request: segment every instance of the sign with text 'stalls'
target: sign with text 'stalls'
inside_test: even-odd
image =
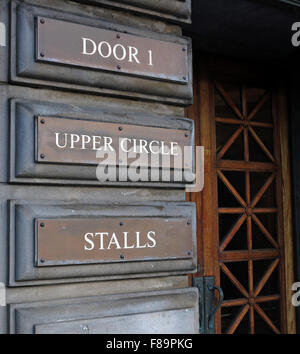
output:
[[[188,81],[188,70],[187,47],[180,44],[132,35],[104,29],[58,20],[38,17],[37,32],[37,61],[52,62],[83,67],[123,73],[149,78],[187,83]]]
[[[108,217],[93,219],[89,218],[85,219],[37,219],[37,226],[38,233],[37,242],[37,266],[54,265],[98,263],[128,261],[163,260],[193,258],[193,240],[192,223],[190,219],[182,218],[123,218]]]

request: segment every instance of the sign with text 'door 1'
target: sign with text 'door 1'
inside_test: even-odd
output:
[[[97,263],[160,260],[193,258],[193,238],[192,223],[190,219],[184,218],[120,218],[107,217],[103,218],[41,219],[36,219],[37,237],[37,266]]]
[[[181,83],[188,83],[188,69],[187,46],[176,43],[137,36],[99,28],[63,21],[38,17],[37,20],[37,60],[41,61],[57,63],[87,68],[111,71],[156,79],[180,82]]]
[[[140,167],[150,167],[165,168],[183,169],[183,161],[186,169],[192,169],[192,158],[185,158],[184,162],[181,158],[187,147],[192,147],[192,132],[188,130],[173,129],[124,124],[111,123],[78,119],[71,119],[51,117],[36,117],[37,147],[36,158],[39,163],[52,163],[98,165],[105,161],[105,165],[116,166],[128,166],[133,162],[138,160]]]

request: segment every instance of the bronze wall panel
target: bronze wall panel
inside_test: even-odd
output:
[[[101,263],[117,261],[118,262],[139,261],[192,258],[193,238],[191,220],[183,218],[109,218],[67,219],[37,219],[36,225],[37,231],[37,266],[72,264]]]
[[[121,73],[132,74],[138,76],[185,83],[188,81],[188,69],[187,46],[175,43],[137,36],[79,24],[47,18],[37,17],[37,49],[36,56],[39,61],[44,61],[70,65],[111,71]]]
[[[151,161],[151,157],[159,156],[159,163],[157,167],[183,168],[181,161],[176,162],[176,156],[179,156],[181,151],[184,152],[184,147],[193,145],[193,136],[189,130],[170,129],[138,125],[121,124],[74,119],[70,119],[50,117],[37,117],[36,126],[37,138],[37,147],[36,158],[39,163],[48,163],[79,164],[96,165],[100,163],[100,156],[97,157],[97,150],[100,149],[104,152],[101,157],[105,158],[109,165],[117,165],[128,166],[139,157],[139,166],[148,167]],[[126,157],[126,161],[119,163],[120,159],[119,149]],[[106,152],[115,152],[115,161],[114,156],[110,157],[105,156]],[[142,149],[141,145],[141,140],[148,143]],[[170,164],[168,167],[168,160],[161,157],[170,156]],[[129,157],[131,153],[127,153],[131,148],[133,157]],[[192,161],[190,166],[184,166],[192,168]],[[136,143],[134,147],[134,138]]]
[[[56,87],[74,91],[89,92],[118,97],[127,97],[135,99],[182,105],[189,105],[192,100],[192,51],[191,40],[180,35],[180,31],[164,31],[160,27],[157,32],[150,25],[142,27],[138,23],[137,18],[127,13],[120,13],[112,9],[106,9],[93,12],[91,7],[73,3],[67,8],[63,2],[58,2],[56,7],[47,3],[50,7],[41,7],[17,1],[12,1],[11,13],[10,78],[11,82],[17,82],[23,85]],[[103,58],[98,55],[81,55],[83,48],[80,33],[91,34],[96,44],[96,51],[103,33],[112,40],[112,54],[114,45],[118,43],[134,47],[134,43],[138,43],[139,56],[141,65],[129,60],[129,48],[126,46],[126,54],[123,60]],[[142,60],[144,55],[149,55],[148,43],[154,44],[152,57],[154,69]],[[121,47],[116,47],[117,58],[122,59],[123,53]],[[45,39],[52,39],[45,48]],[[131,54],[136,53],[133,48]],[[46,23],[55,25],[50,26]]]
[[[21,286],[102,280],[149,277],[192,273],[196,268],[196,230],[195,207],[193,203],[177,202],[156,202],[132,203],[128,204],[117,202],[109,204],[107,197],[101,204],[89,202],[90,198],[82,197],[82,201],[74,197],[77,193],[73,191],[74,200],[24,201],[10,200],[9,205],[9,237],[10,262],[9,277],[11,286]],[[98,232],[101,226],[116,232],[119,240],[122,235],[118,230],[127,231],[140,231],[154,227],[157,232],[157,253],[154,248],[142,249],[117,249],[112,244],[110,248],[115,250],[101,258],[97,252],[96,257],[85,257],[81,248],[85,245],[90,246],[88,242],[81,242],[83,232]],[[37,238],[37,227],[42,228],[46,239],[40,244],[42,233]],[[145,235],[141,233],[140,244],[144,246]],[[132,232],[128,237],[128,244],[132,242]],[[100,247],[98,237],[95,241],[95,247]],[[45,227],[40,227],[43,222]],[[124,258],[119,257],[123,254]]]

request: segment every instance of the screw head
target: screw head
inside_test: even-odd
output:
[[[121,70],[121,66],[119,64],[117,67],[118,70]]]
[[[186,81],[186,77],[184,76],[181,78]]]
[[[120,38],[120,34],[118,34],[115,36],[119,39]]]
[[[118,131],[122,131],[123,129],[123,127],[121,125],[118,129],[120,130]]]
[[[191,254],[191,251],[188,251],[187,254],[187,256],[191,256],[192,252]]]
[[[185,52],[186,50],[185,46],[184,48],[183,46],[182,51]]]
[[[40,227],[44,227],[45,225],[44,221],[43,223],[42,221],[40,224]]]
[[[185,133],[185,137],[189,137],[189,134],[187,133]]]
[[[43,259],[42,257],[40,260],[41,263],[44,263],[45,261],[44,257]]]
[[[40,19],[40,23],[43,24],[45,23],[45,19]]]
[[[207,286],[208,290],[212,291],[213,289],[214,291],[214,286],[212,284],[208,284]]]
[[[119,225],[122,226],[123,226],[123,222],[120,222]]]
[[[40,154],[40,158],[44,159],[45,157],[45,155],[44,154]]]
[[[45,122],[45,119],[41,119],[40,122],[42,124],[46,123]]]
[[[44,52],[41,52],[40,55],[42,57],[46,56],[45,55]]]
[[[191,220],[187,220],[187,225],[190,225],[191,224]]]
[[[123,254],[121,254],[120,257],[120,259],[124,259],[125,258]]]

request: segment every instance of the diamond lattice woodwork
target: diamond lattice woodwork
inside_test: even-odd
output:
[[[215,82],[214,98],[216,133],[216,173],[218,181],[218,221],[220,284],[224,291],[225,299],[221,309],[221,327],[223,333],[281,333],[281,296],[280,291],[281,265],[280,197],[277,191],[279,174],[278,162],[275,136],[276,132],[276,121],[272,96],[272,92],[266,88],[259,88],[238,84]]]

